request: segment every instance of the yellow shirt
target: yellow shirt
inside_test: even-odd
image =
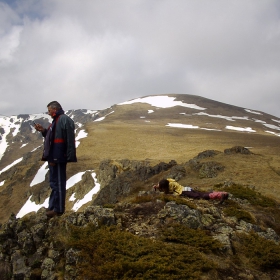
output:
[[[177,195],[181,195],[183,190],[183,186],[182,186],[173,179],[169,178],[167,179],[169,182],[169,192],[172,194]]]

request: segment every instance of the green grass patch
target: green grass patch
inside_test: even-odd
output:
[[[80,249],[80,254],[79,263],[77,264],[78,274],[77,279],[108,279],[169,279],[199,279],[203,272],[207,272],[215,267],[214,263],[210,260],[206,258],[194,248],[183,244],[175,244],[152,240],[136,236],[130,233],[118,230],[114,227],[102,227],[98,229],[91,224],[84,228],[76,227],[72,227],[71,234],[68,245],[75,249]]]
[[[115,208],[115,204],[105,204],[104,203],[103,208],[109,208],[114,209]]]
[[[142,203],[150,202],[154,202],[157,200],[161,200],[166,203],[172,201],[176,202],[176,204],[186,205],[187,206],[192,209],[196,209],[197,208],[196,204],[195,204],[188,200],[180,196],[167,195],[162,193],[158,194],[160,195],[146,195],[138,196],[134,197],[131,201],[131,203],[141,204]]]
[[[263,207],[274,207],[277,205],[276,201],[261,194],[250,188],[239,185],[236,184],[226,188],[226,191],[230,193],[235,197],[237,198],[249,200],[250,204]]]
[[[174,224],[176,225],[169,226],[168,228],[164,228],[162,232],[162,240],[166,242],[170,242],[174,243],[183,244],[190,246],[198,250],[203,252],[207,252],[216,251],[222,247],[221,243],[213,238],[212,236],[208,235],[206,231],[199,229],[193,229],[189,228],[186,226],[178,224]]]
[[[2,260],[0,260],[0,270],[1,278],[2,280],[6,280],[11,279],[12,273],[12,268],[10,263],[6,261]]]
[[[271,208],[267,207],[262,209],[263,211],[262,221],[264,222],[266,226],[272,228],[280,237],[280,210],[279,206],[278,208],[275,207]]]
[[[236,217],[238,221],[242,220],[249,223],[255,224],[255,220],[254,219],[250,213],[244,210],[233,207],[229,207],[225,209],[224,210],[224,214],[228,216],[235,217]]]
[[[238,203],[232,200],[229,200],[227,204],[226,208],[223,209],[223,211],[226,216],[235,217],[236,217],[238,221],[243,220],[246,222],[254,224],[256,223],[255,220],[252,215],[248,212],[242,209]]]
[[[263,270],[274,269],[280,269],[280,247],[272,241],[265,239],[261,237],[255,233],[248,234],[250,235],[244,234],[239,234],[241,245],[241,250],[254,266]]]
[[[159,198],[165,202],[169,202],[172,201],[176,202],[176,204],[180,204],[185,205],[192,209],[196,209],[197,208],[196,204],[193,203],[187,199],[182,197],[178,196],[169,195],[161,194]]]
[[[152,202],[156,200],[156,197],[152,195],[143,195],[139,196],[135,196],[131,201],[131,203],[139,204],[148,202]]]
[[[247,211],[243,210],[239,204],[233,200],[228,200],[226,205],[228,206],[224,210],[225,215],[230,216],[236,216],[238,220],[243,220],[255,224],[261,221],[268,227],[270,227],[275,230],[278,235],[280,234],[280,209],[279,204],[277,201],[267,197],[261,194],[250,188],[240,185],[235,185],[225,188],[221,188],[232,194],[235,198],[245,199],[253,206],[254,210],[252,209],[255,213],[260,213],[257,215],[256,222],[251,214]]]

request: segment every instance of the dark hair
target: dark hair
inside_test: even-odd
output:
[[[159,191],[162,191],[166,194],[170,193],[169,192],[169,181],[167,179],[163,179],[159,181]]]
[[[51,107],[51,108],[59,110],[63,108],[62,107],[59,102],[55,101],[50,102],[47,106],[47,107]]]

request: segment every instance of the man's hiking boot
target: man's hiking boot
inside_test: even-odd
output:
[[[60,213],[53,211],[55,210],[49,210],[51,211],[47,211],[46,214],[48,218],[52,218],[56,216],[60,216],[64,213]]]

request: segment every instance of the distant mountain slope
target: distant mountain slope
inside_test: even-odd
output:
[[[261,134],[268,133],[280,136],[280,119],[271,115],[258,111],[253,110],[230,105],[219,102],[196,96],[190,95],[170,95],[166,96],[149,96],[125,102],[118,105],[139,104],[147,104],[152,107],[147,112],[141,111],[142,115],[139,117],[148,122],[149,122],[156,118],[164,120],[166,119],[171,122],[165,125],[177,127],[222,131],[231,130],[245,132],[255,132]],[[177,123],[172,123],[176,120],[181,122]],[[136,108],[135,113],[139,111]]]
[[[251,109],[234,106],[192,95],[173,95],[148,96],[114,105],[104,110],[70,110],[65,112],[75,121],[78,163],[68,165],[68,195],[67,210],[79,211],[85,204],[89,203],[103,185],[98,180],[99,166],[104,159],[117,160],[127,159],[132,160],[147,160],[154,164],[163,161],[175,160],[180,163],[188,161],[201,152],[208,149],[222,150],[238,145],[248,147],[255,153],[260,155],[259,162],[266,162],[263,174],[259,174],[264,180],[261,184],[261,188],[273,189],[269,184],[270,177],[266,178],[264,174],[270,174],[267,170],[273,170],[274,174],[279,173],[280,161],[279,153],[280,119],[271,115]],[[40,161],[43,141],[40,133],[36,132],[32,126],[33,120],[47,126],[51,119],[47,114],[26,114],[11,117],[0,116],[0,195],[1,199],[0,214],[0,221],[5,221],[12,211],[19,216],[30,211],[36,211],[41,207],[47,204],[49,190],[47,169],[45,163]],[[191,180],[205,186],[218,182],[224,178],[217,177],[216,181],[202,182],[196,179]],[[233,174],[237,179],[244,180],[244,172],[242,172],[242,162],[240,162],[240,174]],[[277,179],[272,179],[273,188],[280,189]],[[258,183],[254,178],[249,178],[253,185]]]

